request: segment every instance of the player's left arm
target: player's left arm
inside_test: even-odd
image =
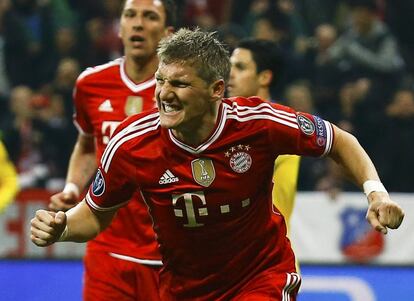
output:
[[[400,206],[391,200],[389,194],[381,183],[375,167],[370,158],[354,136],[344,131],[333,125],[334,133],[334,140],[329,156],[335,160],[347,172],[351,178],[359,187],[363,188],[368,197],[369,207],[367,213],[367,219],[376,230],[386,234],[388,228],[395,229],[399,227],[404,217],[404,213]]]

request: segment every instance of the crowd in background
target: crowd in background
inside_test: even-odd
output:
[[[391,191],[414,192],[413,161],[414,140],[414,2],[404,0],[177,0],[179,11],[179,26],[198,26],[206,30],[217,31],[219,37],[225,41],[231,50],[242,37],[255,37],[276,41],[283,50],[285,57],[285,65],[273,90],[273,99],[301,111],[311,112],[331,121],[356,135],[375,163],[386,187]],[[121,0],[0,0],[0,125],[1,137],[19,173],[21,188],[42,187],[54,190],[62,189],[70,154],[78,132],[72,122],[72,90],[77,77],[84,68],[105,63],[122,55],[122,47],[118,34]],[[337,165],[326,159],[304,159],[302,159],[298,190],[327,190],[331,192],[356,189],[340,177]]]

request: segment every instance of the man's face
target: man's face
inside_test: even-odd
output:
[[[231,69],[230,78],[228,86],[228,97],[239,96],[248,97],[252,96],[257,95],[260,86],[256,63],[254,61],[250,50],[245,49],[241,48],[236,48],[233,52],[230,59],[231,65]]]
[[[145,58],[156,55],[156,51],[159,41],[169,33],[173,29],[166,26],[166,14],[164,6],[160,0],[126,0],[123,10],[120,23],[120,30],[119,35],[124,45],[126,57],[131,56],[135,58]]]
[[[355,29],[361,34],[365,34],[369,32],[376,18],[376,17],[375,13],[371,10],[367,8],[361,7],[355,7],[352,11],[352,21]]]
[[[212,85],[207,84],[203,79],[199,77],[195,68],[187,64],[183,64],[179,62],[175,62],[168,64],[161,62],[155,75],[157,81],[155,94],[160,114],[161,126],[164,127],[187,132],[193,129],[199,128],[205,118],[211,111],[214,101],[212,97]]]

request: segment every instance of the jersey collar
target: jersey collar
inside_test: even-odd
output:
[[[135,93],[137,93],[153,86],[155,86],[156,82],[155,77],[153,76],[147,80],[137,84],[132,81],[128,76],[126,72],[125,62],[125,58],[123,57],[121,62],[120,69],[120,75],[123,82],[129,89]]]
[[[205,142],[201,143],[200,145],[196,147],[190,146],[182,142],[176,138],[173,134],[171,129],[168,130],[169,136],[172,142],[180,148],[184,150],[193,154],[197,154],[201,153],[205,150],[219,138],[224,128],[226,119],[227,111],[224,107],[223,103],[221,103],[219,109],[218,116],[218,120],[216,124],[215,128],[211,135],[207,138]]]

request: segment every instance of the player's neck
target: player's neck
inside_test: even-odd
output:
[[[215,128],[218,121],[218,117],[219,109],[221,102],[219,101],[214,103],[212,107],[210,112],[206,113],[201,118],[196,118],[179,128],[172,130],[175,137],[184,143],[191,146],[196,147],[205,141],[211,135]]]
[[[146,80],[154,75],[157,69],[158,65],[158,60],[157,56],[153,56],[153,57],[145,59],[139,60],[141,59],[134,59],[131,57],[126,57],[125,62],[125,70],[129,78],[136,83],[142,82],[142,81]]]
[[[270,92],[268,88],[259,88],[259,89],[256,95],[265,100],[271,100],[271,97]]]

